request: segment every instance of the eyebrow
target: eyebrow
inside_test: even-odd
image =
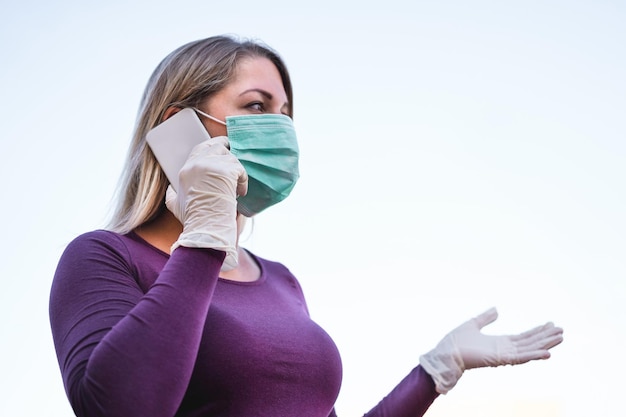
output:
[[[273,97],[273,95],[265,90],[258,88],[252,88],[247,90],[246,90],[239,94],[239,96],[242,96],[248,93],[253,92],[257,92],[263,95],[267,98],[271,100]]]
[[[244,95],[251,92],[255,92],[259,93],[264,96],[269,100],[273,100],[273,95],[267,91],[259,88],[252,88],[246,90],[239,94],[239,96],[243,96]],[[288,101],[283,104],[282,108],[286,108],[290,111],[290,104]]]

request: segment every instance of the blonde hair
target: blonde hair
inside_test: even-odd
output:
[[[293,116],[293,96],[290,77],[285,64],[276,52],[259,42],[247,40],[238,40],[229,36],[215,36],[186,44],[171,52],[157,67],[151,75],[142,97],[132,138],[123,172],[118,186],[116,206],[112,214],[108,228],[119,233],[127,233],[139,226],[153,219],[165,209],[164,200],[166,190],[169,182],[145,141],[146,133],[161,122],[165,111],[171,107],[185,108],[198,106],[209,97],[223,88],[233,79],[238,62],[247,57],[264,57],[273,62],[279,71],[290,106],[290,115]]]

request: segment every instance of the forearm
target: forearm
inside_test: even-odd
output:
[[[379,404],[367,413],[364,417],[418,417],[423,415],[439,394],[435,391],[435,385],[431,377],[424,370],[420,365],[411,371]]]

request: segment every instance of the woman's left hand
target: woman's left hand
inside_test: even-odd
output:
[[[433,378],[436,384],[438,392],[444,394],[454,387],[464,370],[481,367],[522,364],[532,360],[550,358],[549,349],[563,342],[563,330],[552,323],[547,323],[517,335],[510,335],[492,336],[481,333],[482,328],[496,320],[498,316],[496,309],[492,308],[480,315],[460,325],[443,338],[441,342],[431,351],[419,358],[422,366]]]

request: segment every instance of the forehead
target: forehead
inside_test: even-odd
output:
[[[280,74],[276,66],[267,57],[245,57],[238,62],[233,79],[226,88],[238,89],[243,88],[266,88],[269,92],[286,98],[286,95]]]

